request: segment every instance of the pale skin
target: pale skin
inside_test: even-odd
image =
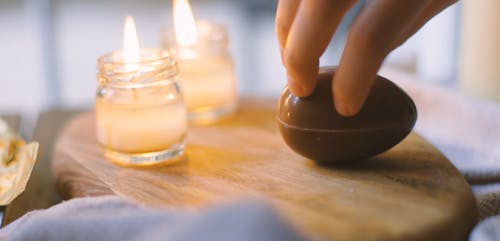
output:
[[[333,80],[332,88],[336,110],[343,116],[352,116],[357,114],[361,109],[375,79],[377,73],[385,57],[394,49],[403,43],[427,22],[431,18],[455,2],[457,0],[367,0],[350,27],[341,60]],[[353,0],[279,0],[276,15],[276,30],[281,52],[282,61],[287,71],[288,85],[291,92],[295,95],[301,97],[309,96],[315,89],[320,57],[325,50],[344,15],[357,1]]]

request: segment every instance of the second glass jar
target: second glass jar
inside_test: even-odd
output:
[[[179,63],[181,82],[184,93],[184,97],[190,122],[198,124],[204,124],[211,123],[224,117],[234,112],[237,106],[236,76],[234,69],[234,64],[228,48],[229,39],[225,28],[221,25],[205,21],[198,21],[196,25],[197,33],[197,42],[189,46],[183,46],[178,44],[174,36],[173,32],[164,32],[162,35],[162,44],[165,49],[171,49],[175,51],[177,59]]]

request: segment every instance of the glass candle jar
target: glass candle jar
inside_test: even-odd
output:
[[[104,151],[104,155],[108,160],[123,165],[148,165],[175,161],[183,152],[185,145],[187,126],[187,114],[178,80],[178,67],[174,56],[166,51],[155,49],[140,49],[140,61],[135,63],[124,63],[123,51],[117,51],[104,55],[98,59],[98,72],[97,79],[99,84],[97,90],[95,103],[97,132],[97,138]]]
[[[173,33],[166,31],[162,34],[162,44],[165,49],[173,49],[176,53],[179,64],[181,80],[184,93],[184,99],[188,110],[189,120],[193,123],[203,124],[215,121],[234,112],[237,106],[236,79],[233,60],[229,52],[228,45],[229,41],[227,33],[224,26],[204,21],[198,21],[196,25],[197,41],[189,46],[185,46],[177,42]]]

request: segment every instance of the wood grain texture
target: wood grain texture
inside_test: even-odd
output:
[[[38,141],[40,145],[38,154],[38,158],[24,192],[14,200],[11,204],[6,207],[3,219],[2,226],[9,224],[26,213],[32,210],[46,208],[57,203],[61,200],[55,189],[54,180],[50,167],[52,156],[53,143],[57,134],[66,121],[77,112],[73,111],[56,110],[53,110],[42,113],[39,117],[33,135],[33,140]]]
[[[427,142],[413,132],[401,143],[387,152],[373,158],[345,165],[331,166],[318,166],[313,162],[295,154],[286,146],[279,135],[275,118],[274,101],[246,99],[241,104],[241,108],[235,116],[211,126],[191,126],[189,132],[189,141],[184,162],[173,165],[150,168],[126,168],[114,165],[104,159],[96,142],[94,113],[85,113],[73,119],[65,129],[56,145],[53,167],[61,191],[67,197],[83,196],[96,194],[115,193],[148,205],[175,208],[198,208],[207,204],[247,197],[259,197],[271,200],[282,215],[300,230],[312,237],[322,240],[466,240],[469,231],[477,220],[477,210],[474,198],[466,181],[447,159]]]

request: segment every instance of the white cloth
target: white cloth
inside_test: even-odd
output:
[[[19,219],[0,230],[0,240],[19,241],[39,241],[43,240],[58,241],[68,240],[77,241],[191,241],[197,240],[210,241],[301,241],[305,239],[279,217],[273,208],[266,202],[254,200],[227,204],[220,206],[210,207],[200,212],[195,212],[147,208],[137,205],[117,196],[101,196],[99,197],[73,199],[54,206],[48,209],[30,212]]]

